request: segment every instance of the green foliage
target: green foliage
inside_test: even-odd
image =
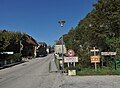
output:
[[[21,54],[20,53],[16,53],[14,54],[9,56],[7,59],[12,60],[14,61],[12,62],[16,62],[21,61]]]
[[[79,57],[80,63],[83,67],[90,66],[90,52],[89,52],[92,47],[96,47],[97,48],[101,50],[99,51],[116,51],[118,56],[120,55],[120,1],[118,0],[99,0],[94,6],[94,8],[84,19],[79,22],[75,29],[72,28],[64,37],[64,41],[66,45],[67,49],[71,49],[75,50],[75,51]],[[107,60],[104,61],[107,62]],[[109,62],[112,63],[112,62],[113,61]]]
[[[106,40],[106,44],[108,44],[111,49],[115,51],[116,51],[116,49],[120,47],[120,37],[110,37],[112,38],[107,37]]]
[[[82,71],[78,71],[77,74],[78,75],[82,76],[87,75],[120,75],[120,69],[119,67],[116,71],[114,68],[110,68],[106,67],[108,68],[99,68],[96,70],[92,68],[85,68],[80,70]]]
[[[19,32],[12,32],[4,30],[0,30],[0,51],[5,51],[8,46],[14,43],[14,44],[19,42],[21,38],[21,35],[23,35]],[[13,44],[12,46],[14,46]]]
[[[73,47],[75,39],[74,40],[75,32],[75,31],[72,27],[71,29],[67,35],[64,35],[64,38],[65,44],[68,50],[69,49],[74,49],[74,45]]]

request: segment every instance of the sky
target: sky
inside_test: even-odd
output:
[[[68,33],[71,28],[73,27],[75,28],[80,20],[82,20],[93,8],[93,4],[97,1],[95,0],[0,0],[0,30],[3,29],[5,29],[11,31],[15,31],[27,33],[39,42],[45,42],[49,45],[50,45],[54,44],[56,40],[58,40],[61,36],[62,35]],[[65,20],[66,22],[63,28],[61,28],[59,23],[57,22],[60,20]]]

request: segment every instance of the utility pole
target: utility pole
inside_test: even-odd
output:
[[[63,42],[64,44],[63,38],[63,34],[62,37],[62,69],[64,74],[64,51]],[[64,20],[61,20],[58,22],[60,25],[62,29],[65,23],[65,21]]]

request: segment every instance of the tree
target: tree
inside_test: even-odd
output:
[[[0,30],[0,42],[1,48],[0,46],[0,51],[7,51],[8,47],[11,46],[11,47],[12,49],[16,49],[16,48],[12,48],[13,47],[15,47],[16,44],[19,43],[20,39],[21,39],[21,35],[23,35],[19,32],[12,32],[4,30]]]
[[[77,55],[81,58],[82,58],[81,60],[86,62],[89,57],[89,52],[90,48],[95,47],[99,48],[102,51],[116,51],[119,56],[120,54],[120,1],[118,0],[97,0],[99,1],[95,4],[94,5],[94,9],[89,13],[88,13],[86,17],[80,21],[74,30],[70,30],[64,37],[65,45],[66,43],[67,48],[71,48],[76,51]],[[81,47],[78,46],[82,46],[82,50]]]

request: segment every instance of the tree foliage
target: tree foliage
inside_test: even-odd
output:
[[[12,45],[11,46],[12,49],[16,44],[18,44],[21,38],[21,35],[23,35],[19,32],[13,32],[4,30],[0,30],[0,51],[4,51],[7,50],[8,46]]]
[[[86,17],[80,21],[74,30],[73,29],[68,32],[69,33],[64,36],[64,41],[67,47],[67,48],[71,48],[76,51],[77,55],[84,61],[85,60],[86,62],[88,61],[87,58],[90,55],[89,50],[93,47],[99,48],[102,51],[116,51],[119,56],[120,54],[120,0],[99,0],[96,4],[92,5],[94,6],[94,9],[89,13],[88,13]],[[87,64],[89,63],[85,63]]]

